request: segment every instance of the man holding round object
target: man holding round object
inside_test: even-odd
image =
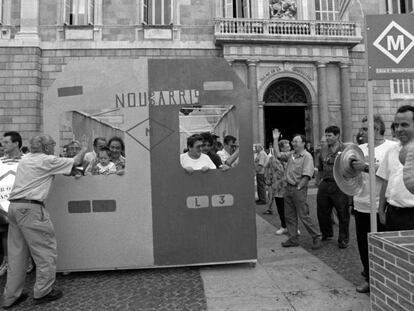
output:
[[[317,215],[322,236],[322,241],[330,240],[333,238],[332,215],[332,207],[334,207],[337,213],[339,225],[338,240],[338,247],[343,249],[348,247],[349,239],[349,225],[350,215],[349,206],[350,200],[348,196],[340,189],[335,181],[333,174],[335,160],[338,155],[345,149],[345,145],[340,140],[340,131],[339,127],[332,125],[325,128],[325,134],[327,145],[322,149],[318,158],[318,170],[317,181],[318,185],[317,200]]]
[[[371,226],[370,215],[371,211],[370,192],[370,187],[368,157],[368,143],[359,145],[364,155],[365,159],[352,162],[352,167],[356,170],[361,172],[363,181],[361,191],[353,197],[354,203],[354,212],[356,229],[357,243],[361,261],[363,265],[363,274],[365,278],[365,282],[356,288],[357,292],[366,293],[370,291],[369,278],[368,234],[371,230]],[[385,125],[380,115],[374,115],[374,135],[375,169],[376,171],[383,160],[388,150],[396,145],[396,142],[384,138],[385,129]],[[362,123],[361,133],[364,141],[367,141],[368,131],[368,119],[364,116]],[[375,183],[376,185],[376,200],[375,205],[378,210],[380,189],[383,181],[377,176]],[[377,231],[384,231],[385,227],[379,222],[379,218],[377,213]]]
[[[379,214],[381,223],[386,225],[386,231],[414,230],[414,195],[407,188],[404,182],[404,167],[399,158],[401,149],[407,146],[414,137],[414,106],[408,105],[404,105],[397,109],[393,124],[396,136],[400,142],[388,151],[384,159],[381,163],[376,175],[384,180],[380,193]]]
[[[30,251],[36,265],[36,279],[34,287],[34,297],[36,305],[62,298],[62,291],[53,288],[56,276],[57,245],[53,225],[44,204],[55,175],[60,174],[69,174],[74,167],[82,163],[88,145],[86,137],[82,140],[80,152],[73,158],[61,158],[54,156],[55,141],[49,135],[39,135],[32,138],[30,142],[30,153],[24,156],[20,161],[17,169],[15,181],[9,197],[10,204],[8,213],[9,217],[8,249],[9,255],[9,262],[7,274],[7,280],[4,292],[3,308],[7,309],[18,304],[26,299],[28,295],[23,292],[26,274],[27,257]]]

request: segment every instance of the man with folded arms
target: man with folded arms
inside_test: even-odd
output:
[[[52,137],[45,135],[39,135],[32,138],[30,142],[30,153],[21,159],[18,166],[14,185],[9,197],[10,204],[8,213],[9,221],[8,247],[9,255],[9,261],[6,284],[4,294],[3,308],[7,309],[16,305],[27,299],[28,295],[23,292],[25,282],[27,261],[30,252],[36,264],[36,279],[34,287],[34,297],[36,305],[62,298],[62,291],[53,288],[56,276],[57,245],[53,225],[43,203],[47,196],[55,175],[60,174],[69,174],[74,167],[82,163],[88,144],[86,138],[82,139],[82,150],[73,158],[62,158],[54,156],[55,143]]]

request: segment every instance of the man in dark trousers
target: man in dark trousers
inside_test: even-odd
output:
[[[345,149],[344,145],[340,140],[340,131],[339,127],[333,125],[325,128],[325,134],[327,146],[323,147],[320,153],[317,161],[318,171],[317,181],[319,184],[317,195],[317,212],[318,220],[322,236],[322,241],[330,240],[333,238],[332,215],[332,207],[336,210],[339,222],[338,247],[343,249],[348,247],[349,239],[349,225],[350,217],[349,204],[350,200],[348,196],[339,189],[334,179],[333,170],[335,159],[339,153]]]
[[[87,150],[88,143],[85,137],[82,142],[81,151],[73,158],[61,158],[54,156],[55,141],[49,135],[38,135],[30,140],[30,153],[24,156],[20,161],[17,169],[15,181],[9,197],[10,204],[8,212],[9,223],[8,244],[9,260],[6,284],[4,294],[3,308],[7,309],[14,306],[27,299],[28,295],[23,292],[25,282],[27,261],[29,252],[34,259],[36,266],[36,279],[34,287],[34,295],[35,303],[39,304],[58,299],[63,295],[60,290],[53,288],[56,276],[57,244],[54,229],[48,213],[44,206],[44,201],[48,194],[55,175],[60,174],[69,174],[75,166],[80,165]]]
[[[403,171],[404,167],[399,158],[401,148],[410,143],[414,138],[414,106],[409,105],[405,105],[398,108],[393,124],[395,129],[395,133],[400,143],[392,147],[387,153],[380,165],[377,172],[377,176],[381,178],[383,182],[380,194],[379,211],[380,222],[385,225],[387,231],[414,230],[414,195],[408,190],[404,181]]]
[[[289,237],[286,241],[282,242],[282,247],[294,247],[299,246],[298,227],[298,220],[301,220],[313,240],[312,249],[319,249],[321,246],[320,234],[312,220],[307,202],[307,197],[308,183],[314,173],[314,166],[313,159],[310,153],[305,149],[306,139],[303,135],[294,135],[292,141],[293,151],[287,152],[280,152],[278,144],[280,133],[277,129],[273,129],[273,141],[275,156],[282,161],[287,162],[287,166],[285,171],[286,183],[284,200],[285,214],[285,218]]]

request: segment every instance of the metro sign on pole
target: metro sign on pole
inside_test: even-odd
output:
[[[366,34],[368,58],[368,70],[369,80],[393,79],[410,78],[414,78],[414,15],[410,14],[396,14],[392,15],[366,15]]]

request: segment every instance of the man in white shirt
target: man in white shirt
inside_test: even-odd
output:
[[[202,148],[204,140],[202,136],[198,134],[194,134],[187,138],[187,142],[188,152],[180,155],[180,162],[182,166],[186,171],[187,173],[192,174],[194,170],[200,170],[204,172],[208,171],[210,169],[215,169],[216,167],[210,158],[210,157],[203,153],[202,152]]]
[[[94,139],[93,144],[93,151],[89,152],[86,153],[84,159],[85,162],[92,163],[92,161],[96,159],[98,153],[102,148],[107,146],[107,142],[105,138],[101,137],[98,137]]]
[[[27,259],[30,252],[36,264],[36,279],[34,287],[34,297],[36,305],[62,298],[62,291],[53,288],[56,276],[57,246],[53,225],[43,203],[49,192],[55,174],[69,174],[74,167],[82,163],[88,144],[86,140],[82,141],[80,152],[73,158],[61,158],[54,156],[55,143],[52,137],[45,135],[39,135],[32,138],[30,142],[30,153],[21,158],[17,169],[15,181],[9,197],[10,204],[8,212],[9,224],[8,246],[9,260],[3,305],[4,309],[10,308],[27,299],[28,295],[23,292],[25,282]]]
[[[16,171],[19,162],[22,156],[20,149],[22,146],[22,139],[19,133],[14,131],[10,131],[3,134],[3,144],[5,153],[3,157],[0,157],[0,165],[2,165],[2,171],[1,175],[8,171]],[[8,221],[6,216],[2,215],[0,217],[0,223],[1,239],[3,254],[3,260],[0,266],[0,276],[2,276],[7,272],[8,262],[7,240],[8,230]],[[13,180],[10,180],[6,185],[2,184],[0,185],[2,189],[0,192],[2,196],[0,203],[2,209],[7,209],[9,202],[7,201],[7,197],[10,193]]]
[[[236,143],[237,139],[234,136],[230,135],[226,135],[223,140],[223,149],[217,152],[217,155],[219,155],[223,164],[229,167],[233,167],[237,165],[238,161],[239,150],[237,145]]]
[[[371,230],[370,217],[371,210],[370,193],[369,168],[368,161],[368,143],[364,143],[359,145],[365,157],[364,161],[357,161],[353,162],[353,167],[362,172],[363,183],[361,191],[353,197],[357,240],[360,257],[364,269],[362,273],[366,279],[365,282],[356,288],[357,292],[366,293],[370,291],[369,278],[368,236],[368,234]],[[398,143],[384,138],[385,129],[385,125],[380,115],[374,115],[374,137],[375,159],[375,171],[383,160],[386,154],[391,148]],[[368,125],[368,121],[365,116],[362,120],[361,136],[363,141],[367,141]],[[383,181],[377,176],[375,183],[376,183],[376,200],[375,204],[376,210],[378,210],[380,189]],[[377,231],[384,231],[385,227],[380,222],[377,213]]]
[[[414,106],[409,105],[405,105],[398,108],[393,122],[396,136],[399,139],[400,143],[391,148],[386,155],[377,172],[377,176],[384,180],[381,189],[379,207],[379,214],[381,223],[385,224],[387,231],[414,230],[414,195],[409,192],[404,183],[403,178],[403,166],[399,160],[399,153],[402,147],[408,144],[414,137]]]

